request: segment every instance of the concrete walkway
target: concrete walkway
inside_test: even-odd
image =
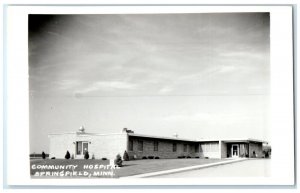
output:
[[[196,170],[192,170],[175,173],[167,174],[152,177],[155,178],[210,178],[250,178],[265,177],[269,177],[271,174],[271,159],[249,159],[246,161],[240,162],[232,164],[226,164],[218,166],[205,168]]]
[[[181,172],[198,169],[211,167],[216,166],[233,163],[242,161],[247,160],[249,160],[246,158],[237,158],[239,159],[235,159],[225,160],[221,162],[206,164],[199,165],[187,167],[180,168],[155,172],[148,173],[136,175],[124,177],[122,178],[143,178],[155,176],[164,175],[168,174]]]

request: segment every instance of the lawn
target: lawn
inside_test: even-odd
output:
[[[224,160],[218,159],[196,159],[193,158],[189,159],[164,159],[142,160],[124,161],[122,167],[118,168],[114,168],[108,167],[110,161],[106,160],[95,160],[91,159],[87,160],[72,159],[68,160],[64,159],[58,159],[34,160],[30,160],[30,173],[33,178],[86,178],[90,177],[109,178],[116,178],[135,175],[166,170],[205,164],[219,162]],[[62,172],[66,172],[62,176],[57,173]],[[34,176],[38,173],[35,172],[38,172],[39,176]],[[47,167],[49,168],[42,168]],[[54,168],[59,167],[61,168]]]

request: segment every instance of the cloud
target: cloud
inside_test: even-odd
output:
[[[88,93],[96,91],[107,91],[124,90],[132,90],[137,88],[137,85],[132,83],[120,81],[98,81],[91,84],[91,85],[83,89],[78,90],[77,93],[82,93],[80,94]]]
[[[62,81],[58,81],[53,84],[56,84],[58,88],[58,89],[65,90],[75,88],[80,85],[81,81],[77,80],[60,80]]]
[[[174,88],[170,86],[166,86],[164,87],[158,90],[160,91],[157,91],[161,94],[167,94],[171,92],[171,90],[172,92]]]
[[[244,113],[244,114],[232,112],[232,113],[225,112],[227,113],[179,113],[166,116],[163,118],[165,121],[176,122],[187,122],[185,121],[192,122],[201,122],[214,123],[216,119],[217,120],[222,120],[224,124],[242,122],[242,121],[251,120],[254,116],[254,115],[249,113],[249,114]]]

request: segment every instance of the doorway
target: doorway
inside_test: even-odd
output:
[[[239,145],[237,144],[232,144],[231,149],[233,159],[234,158],[238,158],[239,156]]]
[[[88,142],[81,141],[77,141],[76,144],[76,158],[84,158],[84,155],[87,151],[88,153]]]

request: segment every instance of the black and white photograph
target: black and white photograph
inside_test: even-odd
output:
[[[208,175],[219,176],[268,176],[272,148],[268,121],[270,80],[270,13],[200,13],[198,14],[143,14],[61,15],[29,15],[29,75],[31,176],[36,177],[117,177],[138,176],[153,177],[199,177]],[[200,169],[211,165],[220,167]],[[177,170],[183,171],[178,173],[173,172]],[[238,163],[227,165],[223,163]]]
[[[280,167],[291,167],[292,170],[284,170],[292,177],[293,157],[284,156],[294,149],[281,150],[290,145],[283,140],[293,143],[292,122],[287,123],[286,135],[281,142],[278,138],[278,130],[274,127],[282,125],[274,122],[274,117],[281,123],[279,114],[276,114],[279,105],[274,98],[274,83],[281,78],[274,75],[275,61],[271,59],[272,43],[272,12],[267,10],[247,11],[227,11],[171,12],[129,12],[118,13],[110,12],[86,13],[52,12],[40,13],[33,10],[27,14],[27,51],[28,127],[28,144],[18,144],[26,147],[28,171],[27,175],[30,181],[43,180],[54,184],[54,180],[91,180],[95,183],[106,183],[102,180],[127,181],[134,183],[135,179],[161,181],[171,180],[185,182],[196,178],[200,184],[217,185],[237,185],[241,184],[262,185],[276,174],[277,164],[281,162]],[[282,117],[289,121],[293,112],[289,111]],[[281,159],[292,160],[286,166]],[[278,143],[283,144],[282,148],[278,148]],[[292,106],[285,105],[288,111]],[[284,114],[286,108],[279,111]]]

